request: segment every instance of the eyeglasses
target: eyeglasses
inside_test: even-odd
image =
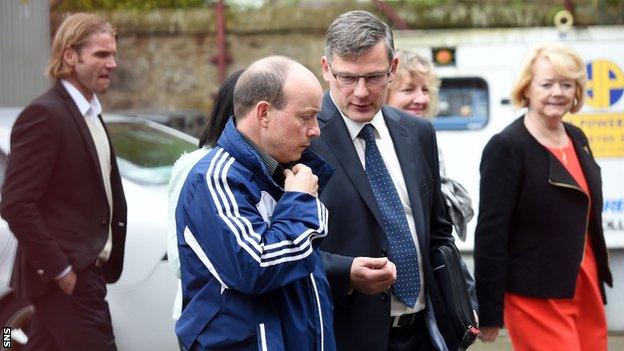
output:
[[[390,68],[387,72],[379,73],[375,73],[364,75],[357,75],[349,74],[345,73],[335,72],[330,64],[329,67],[331,73],[340,86],[351,86],[357,83],[361,77],[364,79],[367,85],[372,86],[376,86],[385,85],[388,81],[391,72]]]

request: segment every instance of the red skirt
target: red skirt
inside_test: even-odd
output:
[[[585,252],[577,280],[575,294],[572,299],[551,299],[533,298],[509,293],[505,294],[504,311],[505,324],[508,330],[515,351],[533,350],[598,351],[607,350],[607,327],[605,310],[599,288],[597,268],[589,240],[586,235]]]

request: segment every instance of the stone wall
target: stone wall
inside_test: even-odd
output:
[[[217,53],[215,36],[196,34],[194,35],[167,35],[149,36],[145,35],[121,36],[118,42],[118,67],[114,75],[111,88],[103,99],[110,108],[125,110],[141,109],[146,110],[169,110],[183,108],[205,110],[211,106],[211,96],[219,85],[217,67],[210,61]],[[228,53],[233,58],[228,68],[229,73],[245,67],[259,58],[273,54],[281,54],[295,58],[311,69],[318,71],[322,51],[323,35],[303,33],[286,33],[279,35],[270,35],[264,34],[239,36],[235,35],[228,35]]]
[[[217,68],[211,61],[217,54],[214,10],[210,8],[184,10],[124,11],[101,12],[118,29],[118,68],[114,75],[111,90],[101,98],[107,110],[155,112],[167,115],[195,116],[207,113],[212,105],[212,97],[219,85]],[[321,81],[320,60],[326,28],[337,15],[352,9],[366,9],[389,21],[372,2],[360,2],[342,1],[321,6],[309,5],[302,7],[269,7],[251,11],[235,11],[228,9],[226,13],[228,53],[232,60],[228,67],[228,73],[243,68],[255,60],[273,54],[283,54],[298,60],[315,72]],[[525,2],[508,0],[469,2],[440,6],[413,5],[403,2],[392,3],[398,14],[412,29],[423,28],[550,26],[555,13],[562,9],[562,1]],[[576,23],[583,25],[598,23],[599,17],[596,8],[584,6],[582,1],[576,1],[577,10]],[[62,20],[64,13],[54,13],[52,19],[53,26]],[[614,21],[622,23],[621,3],[618,16]],[[195,133],[202,120],[194,121]]]

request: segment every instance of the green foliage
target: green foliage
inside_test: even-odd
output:
[[[200,0],[63,0],[59,9],[62,11],[71,11],[78,10],[82,11],[103,10],[130,9],[148,10],[160,8],[191,8],[204,7],[212,3],[214,1]]]
[[[384,0],[393,6],[401,6],[405,4],[411,5],[422,6],[428,6],[443,5],[454,1],[452,0]]]

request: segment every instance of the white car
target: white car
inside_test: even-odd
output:
[[[128,217],[123,272],[118,282],[108,285],[107,301],[109,302],[116,341],[119,350],[178,350],[171,313],[177,285],[177,280],[167,262],[165,240],[168,216],[167,185],[173,164],[181,154],[197,149],[197,139],[171,128],[140,118],[117,115],[105,114],[104,119],[116,152],[128,207]],[[6,294],[17,243],[4,220],[0,220],[0,299]],[[21,109],[17,108],[0,108],[0,186],[4,179],[11,128]],[[14,347],[19,347],[18,339],[22,340],[19,326],[27,322],[28,309],[21,311],[22,316],[12,316],[20,320],[14,331]],[[1,300],[0,311],[10,305]]]

